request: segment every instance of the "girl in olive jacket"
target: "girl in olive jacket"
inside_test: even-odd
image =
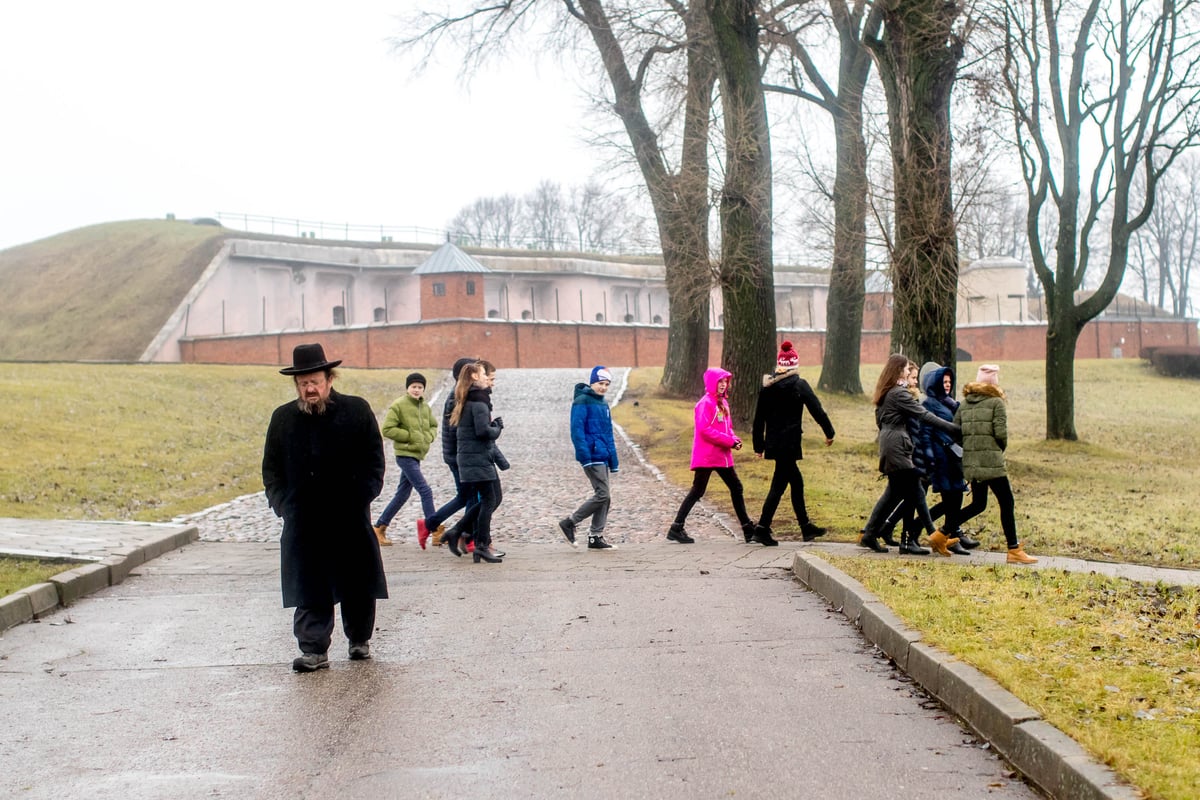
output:
[[[1006,397],[998,385],[998,365],[984,364],[979,369],[975,381],[963,387],[964,398],[953,419],[962,426],[963,472],[971,487],[972,501],[959,517],[960,524],[986,510],[988,489],[994,494],[1000,507],[1001,524],[1006,540],[1008,564],[1034,564],[1038,560],[1026,554],[1017,538],[1015,521],[1014,498],[1006,473],[1005,452],[1008,443]]]
[[[420,462],[424,459],[437,433],[437,421],[424,395],[426,380],[422,374],[413,372],[406,377],[406,394],[395,400],[389,408],[382,426],[382,435],[393,442],[396,462],[401,472],[401,477],[395,494],[375,523],[374,530],[381,546],[388,546],[393,543],[386,537],[386,530],[394,517],[407,501],[415,488],[420,498],[423,514],[417,523],[418,543],[424,550],[429,534],[424,522],[436,512],[432,490],[422,473]]]

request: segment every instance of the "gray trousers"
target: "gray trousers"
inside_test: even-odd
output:
[[[590,535],[599,535],[604,531],[611,502],[611,495],[609,485],[610,474],[607,464],[594,464],[582,467],[584,472],[590,482],[593,489],[593,496],[582,503],[570,516],[571,521],[577,524],[591,517]]]

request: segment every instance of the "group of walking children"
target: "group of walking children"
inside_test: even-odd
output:
[[[503,419],[492,416],[491,394],[497,369],[483,359],[461,358],[453,366],[454,389],[444,402],[441,425],[443,458],[453,476],[456,496],[440,508],[435,508],[433,494],[420,467],[438,431],[438,424],[424,396],[426,380],[419,372],[406,377],[406,393],[391,404],[381,430],[385,438],[391,439],[401,475],[397,490],[373,526],[380,547],[393,544],[386,534],[389,525],[415,489],[422,502],[422,516],[416,521],[419,546],[424,550],[432,536],[436,545],[444,543],[456,557],[468,551],[476,562],[501,563],[504,553],[493,548],[490,531],[491,517],[503,498],[498,471],[508,469],[508,463],[496,442],[503,428]],[[465,510],[461,519],[447,531],[443,523],[459,510]]]
[[[1002,529],[1006,539],[1008,564],[1033,564],[1037,559],[1026,554],[1016,535],[1014,499],[1007,477],[1004,454],[1007,444],[1006,398],[998,383],[999,366],[987,364],[980,366],[975,381],[965,385],[961,404],[954,399],[954,371],[932,362],[920,369],[903,355],[892,354],[882,370],[873,395],[879,447],[879,469],[888,481],[865,526],[859,544],[877,552],[887,552],[889,546],[897,547],[902,554],[927,555],[931,552],[918,541],[923,528],[933,552],[944,556],[965,555],[980,544],[961,531],[961,525],[986,509],[988,490],[994,494],[1000,507]],[[940,493],[941,501],[930,510],[925,500],[928,486]],[[972,503],[963,510],[962,501],[968,486],[972,496]],[[897,523],[902,525],[899,543],[892,536]],[[945,516],[942,528],[935,528],[932,520]],[[919,382],[926,396],[920,403],[917,387]]]

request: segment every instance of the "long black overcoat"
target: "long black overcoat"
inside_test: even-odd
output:
[[[805,407],[828,439],[833,439],[836,431],[809,383],[792,370],[778,375],[764,376],[763,387],[758,396],[752,427],[753,450],[770,460],[802,460],[802,418]]]
[[[266,435],[262,472],[269,506],[285,521],[281,542],[281,582],[284,607],[327,607],[348,598],[386,598],[388,594],[378,542],[371,528],[370,503],[382,492],[386,463],[376,417],[365,399],[331,391],[328,409],[322,416],[302,413],[295,401],[279,406],[273,413]]]

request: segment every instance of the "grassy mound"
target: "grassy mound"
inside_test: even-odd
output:
[[[6,307],[0,318],[0,360],[45,360],[60,361],[101,360],[132,361],[139,357],[218,251],[227,234],[223,229],[188,222],[144,220],[98,224],[0,251],[0,295]]]

